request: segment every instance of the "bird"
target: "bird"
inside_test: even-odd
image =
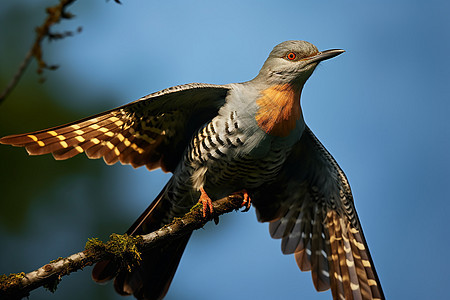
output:
[[[272,238],[281,240],[281,249],[284,254],[293,254],[300,271],[310,271],[316,291],[331,290],[332,299],[385,299],[383,291],[356,210],[350,186],[346,176],[336,161],[305,123],[300,101],[304,85],[319,63],[344,53],[342,49],[319,51],[317,47],[307,41],[291,40],[275,45],[256,77],[249,81],[222,85],[197,83],[174,86],[148,95],[128,104],[67,124],[35,132],[7,136],[0,139],[0,143],[24,147],[30,155],[52,154],[56,160],[65,160],[83,152],[91,159],[103,158],[108,165],[120,162],[137,168],[145,165],[150,171],[159,168],[166,172],[172,172],[172,176],[156,198],[127,231],[128,235],[142,235],[156,230],[188,212],[192,206],[201,203],[204,217],[215,214],[211,202],[235,193],[241,193],[244,197],[243,206],[254,206],[258,222],[269,222],[269,231]],[[115,290],[122,295],[133,295],[138,299],[163,299],[169,288],[191,233],[143,253],[141,264],[125,271],[109,260],[99,261],[92,270],[93,280],[101,283],[114,279]]]

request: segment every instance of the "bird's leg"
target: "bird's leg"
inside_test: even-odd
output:
[[[243,190],[233,193],[233,195],[239,194],[243,196],[243,201],[241,205],[241,207],[244,207],[245,205],[245,210],[244,208],[243,212],[247,212],[251,207],[251,199],[247,191],[248,190],[243,189]]]
[[[203,187],[201,187],[200,190],[201,194],[198,202],[201,203],[203,208],[202,209],[203,218],[206,218],[207,213],[206,213],[208,210],[208,214],[212,215],[214,212],[213,206],[212,205],[212,201],[208,195],[207,194]]]

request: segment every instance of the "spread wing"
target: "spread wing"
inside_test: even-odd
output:
[[[294,253],[297,264],[302,271],[311,271],[314,284],[318,291],[323,291],[331,288],[333,299],[384,299],[383,291],[370,255],[354,205],[351,190],[345,175],[334,159],[307,127],[301,139],[296,145],[287,160],[277,181],[255,191],[252,197],[253,203],[257,211],[258,220],[262,222],[270,222],[269,228],[272,238],[282,239],[282,250],[285,255]]]
[[[103,157],[107,164],[113,164],[119,161],[124,164],[130,164],[134,167],[139,167],[145,165],[150,169],[161,167],[164,171],[173,171],[178,163],[185,148],[194,132],[206,122],[216,116],[219,109],[224,103],[229,88],[227,86],[194,83],[172,87],[143,97],[129,104],[71,123],[44,130],[23,134],[7,136],[0,139],[0,143],[25,147],[30,155],[38,155],[52,153],[55,159],[61,160],[70,158],[84,151],[89,158],[98,158]]]

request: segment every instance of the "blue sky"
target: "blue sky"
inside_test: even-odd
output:
[[[52,43],[45,48],[52,63],[61,64],[60,70],[46,74],[47,82],[63,104],[76,111],[80,106],[93,114],[134,100],[146,94],[174,85],[191,82],[226,83],[250,80],[256,75],[273,46],[285,40],[296,39],[308,40],[320,49],[342,48],[347,52],[320,65],[303,89],[302,106],[306,122],[337,160],[349,178],[358,211],[387,299],[442,299],[447,294],[450,244],[447,239],[448,227],[447,220],[450,208],[447,186],[450,182],[450,128],[448,118],[450,111],[450,38],[449,2],[445,1],[321,1],[123,1],[122,5],[101,1],[77,1],[70,9],[77,17],[58,28],[70,30],[82,25],[84,31],[71,38]],[[218,226],[210,225],[195,233],[185,253],[167,299],[294,299],[331,299],[330,293],[315,293],[310,274],[299,272],[293,256],[282,256],[279,241],[270,238],[266,224],[257,223],[253,208],[249,213],[235,213],[222,217]],[[111,182],[118,187],[112,198],[119,214],[131,224],[164,185],[168,174],[118,165],[111,167]],[[66,278],[53,298],[60,299],[81,289],[70,285],[71,278]],[[75,274],[88,290],[111,289],[90,283],[89,269]],[[43,6],[21,1],[8,1],[0,5],[36,5],[36,23],[43,18],[38,12]],[[67,223],[76,222],[77,204],[67,204]],[[70,237],[72,225],[68,224],[59,229]],[[52,299],[46,292],[38,292],[35,299]],[[26,245],[26,241],[14,239],[11,243]],[[56,256],[68,255],[72,250],[68,249]],[[32,231],[40,235],[38,226]],[[55,1],[43,1],[48,5]]]

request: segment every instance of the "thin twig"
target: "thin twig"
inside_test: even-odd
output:
[[[7,86],[0,95],[0,104],[2,103],[17,84],[22,76],[32,57],[35,57],[38,63],[38,73],[41,74],[44,68],[51,69],[55,69],[57,66],[49,66],[43,61],[42,56],[41,42],[46,37],[53,38],[63,38],[72,34],[70,31],[62,34],[54,34],[50,32],[50,27],[62,20],[60,19],[69,19],[73,17],[73,15],[65,11],[66,7],[77,0],[61,0],[58,4],[52,7],[47,7],[47,17],[45,21],[41,26],[36,28],[36,37],[34,42],[14,76]]]
[[[47,264],[40,268],[27,274],[23,273],[12,274],[8,276],[4,275],[0,275],[0,299],[17,300],[28,296],[31,291],[42,286],[52,291],[56,290],[57,285],[64,276],[88,266],[90,266],[101,260],[108,259],[113,259],[119,262],[122,266],[130,268],[134,265],[139,264],[140,257],[140,253],[160,245],[170,240],[175,239],[202,227],[209,221],[213,219],[217,220],[218,216],[241,208],[243,198],[239,195],[233,195],[213,202],[214,216],[207,218],[202,217],[202,209],[201,205],[195,206],[189,213],[156,231],[142,236],[112,235],[110,241],[103,243],[96,239],[90,239],[86,245],[85,250],[65,258],[60,258]],[[124,248],[121,251],[116,253],[110,250],[112,248]]]
[[[0,104],[1,104],[18,82],[32,58],[33,56],[33,52],[31,48],[26,55],[25,58],[19,67],[17,71],[12,79],[7,86],[2,92],[0,95]]]

